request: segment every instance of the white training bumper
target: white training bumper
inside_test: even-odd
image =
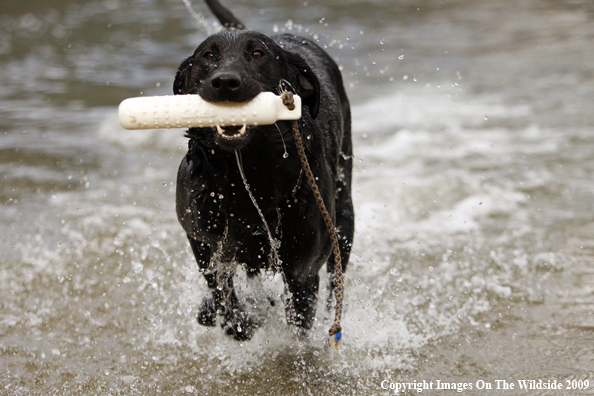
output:
[[[301,118],[301,98],[297,95],[293,96],[295,106],[294,110],[289,110],[283,103],[282,98],[271,92],[262,92],[249,102],[238,103],[234,102],[221,102],[217,103],[207,102],[198,95],[178,95],[128,98],[119,105],[119,122],[126,129],[149,129],[202,127],[256,125],[267,125],[272,124],[279,120],[296,120]]]

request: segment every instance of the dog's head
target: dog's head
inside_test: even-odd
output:
[[[277,92],[281,80],[288,81],[302,99],[312,118],[317,116],[319,105],[320,89],[318,80],[310,67],[300,55],[286,51],[266,35],[251,31],[236,30],[222,32],[211,36],[198,46],[194,54],[182,62],[176,75],[174,85],[174,94],[197,94],[209,102],[247,102],[262,92]],[[248,137],[244,130],[229,127],[216,139],[220,145],[230,148],[237,148],[245,145]]]

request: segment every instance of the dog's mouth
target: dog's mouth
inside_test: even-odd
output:
[[[227,138],[239,138],[243,137],[246,133],[247,129],[246,125],[238,126],[223,126],[217,125],[216,128],[219,135],[219,136]]]
[[[243,147],[248,141],[249,128],[245,125],[235,126],[224,126],[216,125],[217,137],[217,141],[220,146],[230,149],[239,149]]]

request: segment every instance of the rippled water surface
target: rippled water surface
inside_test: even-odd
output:
[[[194,317],[206,288],[174,212],[175,175],[186,146],[182,131],[123,131],[117,121],[117,104],[129,96],[170,94],[176,67],[218,24],[200,1],[193,0],[195,10],[205,18],[194,20],[181,0],[119,0],[85,1],[35,0],[0,4],[0,383],[1,395],[144,395],[157,394],[292,395],[395,394],[381,383],[440,381],[473,384],[462,394],[594,394],[594,263],[594,3],[588,0],[433,0],[225,1],[248,27],[269,34],[285,31],[316,38],[340,64],[352,106],[355,149],[354,195],[357,220],[354,250],[347,274],[343,345],[338,353],[323,346],[331,317],[321,302],[313,331],[299,339],[285,323],[283,309],[278,303],[252,341],[240,343],[225,337],[220,329],[199,327]],[[582,391],[496,390],[497,380],[521,380],[590,380],[590,388]],[[478,380],[493,384],[492,390],[476,390]],[[266,279],[268,290],[279,290],[278,279]]]

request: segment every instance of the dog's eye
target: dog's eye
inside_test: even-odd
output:
[[[263,51],[257,50],[252,53],[252,58],[257,60],[258,59],[262,58],[264,55]]]
[[[208,60],[214,60],[214,54],[211,52],[207,52],[205,53],[204,53],[203,57]]]

